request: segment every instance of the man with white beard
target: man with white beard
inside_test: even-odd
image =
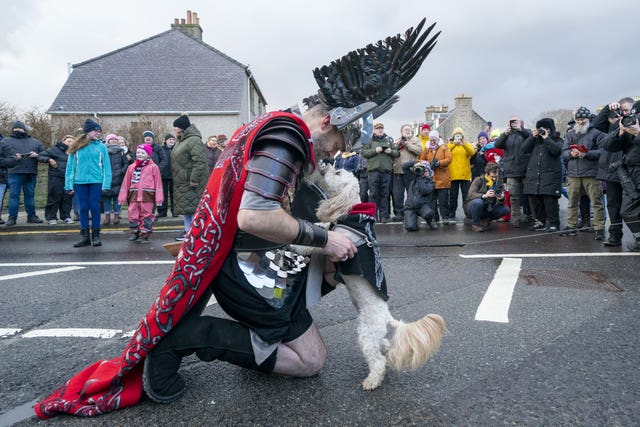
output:
[[[594,211],[593,226],[595,230],[595,240],[605,240],[604,227],[605,223],[604,214],[602,183],[596,177],[598,170],[598,161],[601,154],[600,142],[606,135],[590,125],[591,112],[585,107],[581,107],[574,112],[575,126],[567,133],[562,150],[563,159],[566,163],[568,184],[568,215],[567,226],[562,234],[564,236],[575,236],[578,219],[579,199],[583,190],[590,199]]]

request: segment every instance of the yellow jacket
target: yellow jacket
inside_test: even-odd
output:
[[[471,181],[471,171],[470,158],[475,154],[475,150],[472,144],[464,140],[464,133],[462,128],[454,128],[453,135],[460,133],[463,141],[460,145],[453,142],[448,142],[448,147],[451,152],[452,160],[449,166],[450,180],[460,180]]]

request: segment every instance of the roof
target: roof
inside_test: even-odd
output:
[[[149,38],[89,60],[73,65],[73,70],[50,108],[48,113],[101,112],[153,112],[240,111],[242,98],[246,92],[247,66],[233,59],[203,42],[190,37],[175,28]]]

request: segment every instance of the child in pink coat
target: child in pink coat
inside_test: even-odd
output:
[[[122,205],[128,201],[128,219],[132,235],[128,240],[133,241],[140,239],[140,243],[148,243],[155,219],[153,212],[154,205],[161,206],[164,200],[161,174],[159,167],[151,160],[152,148],[150,144],[137,145],[135,162],[129,166],[123,180],[118,198],[118,202]]]

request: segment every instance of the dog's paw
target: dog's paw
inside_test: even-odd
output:
[[[383,378],[378,377],[380,376],[370,374],[362,383],[362,388],[369,391],[377,388],[381,385]]]

